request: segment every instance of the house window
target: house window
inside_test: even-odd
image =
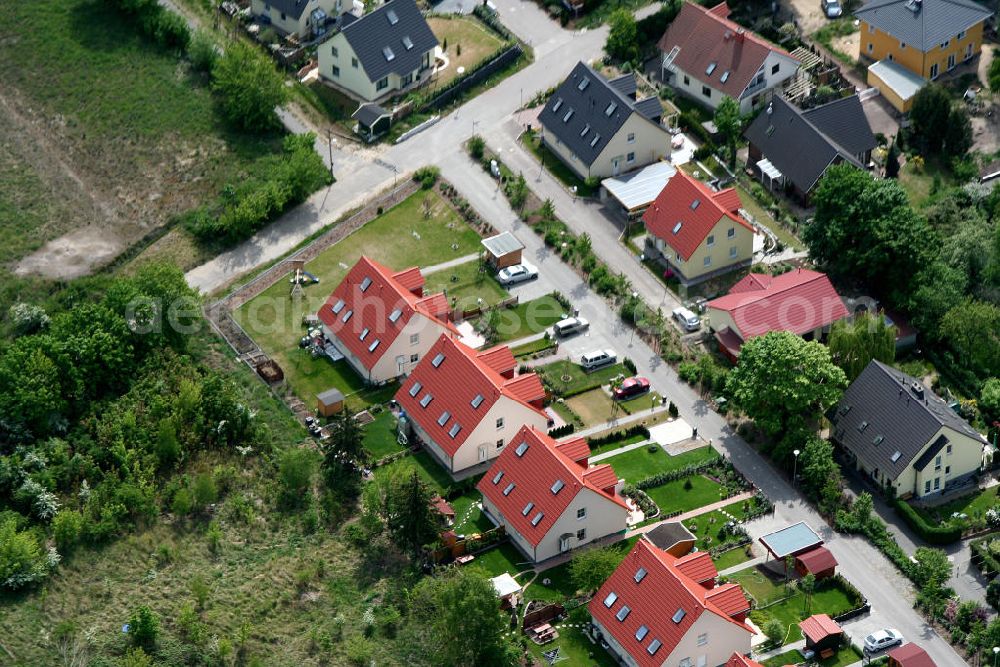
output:
[[[410,337],[410,343],[411,345],[415,345],[419,343],[419,334],[411,334]]]
[[[711,97],[711,89],[707,86],[702,86],[702,92],[703,96],[707,97]]]
[[[501,417],[496,420],[496,428],[499,429],[503,428],[504,424],[504,419],[505,418]]]
[[[940,489],[940,477],[936,477],[934,480],[934,490],[936,491]]]
[[[946,466],[945,469],[945,474],[946,476],[950,474],[950,466]]]
[[[930,74],[929,79],[937,79],[939,72],[939,65],[935,62],[930,69]]]
[[[868,25],[868,31],[871,35],[872,34],[875,32],[875,29],[873,25]]]
[[[688,75],[684,75],[683,79],[685,85],[690,85],[690,79]]]
[[[358,61],[356,57],[352,57],[352,67],[356,69],[358,68]]]
[[[735,227],[730,227],[727,231],[727,238],[731,239],[735,237]]]
[[[418,354],[411,354],[410,357],[410,362],[415,364],[418,360],[419,356]]]
[[[941,466],[941,457],[940,455],[936,457],[935,462],[935,470],[940,470]]]
[[[867,51],[870,53],[874,52],[873,51],[873,45],[872,43],[868,43],[867,47]]]
[[[376,83],[376,90],[385,90],[388,86],[388,77],[384,77]]]
[[[968,61],[968,60],[972,59],[973,55],[973,44],[969,43],[966,48],[966,52],[965,55],[964,60]]]
[[[940,47],[942,50],[948,48],[948,47],[950,44],[950,40],[946,40],[945,42],[941,43]]]
[[[627,155],[626,160],[627,163],[634,163],[635,161],[635,153],[630,151]]]
[[[332,75],[335,77],[339,77],[340,73],[340,68],[337,66],[333,66],[332,69]]]
[[[332,55],[335,59],[339,57],[339,53],[337,48],[335,46],[331,48],[331,51]]]
[[[950,455],[951,453],[952,455],[952,445],[950,444],[949,443],[946,447],[946,454]]]
[[[410,84],[413,80],[413,73],[409,73],[402,77],[401,82],[401,86],[406,86]]]
[[[955,68],[957,59],[955,54],[949,54],[947,62],[948,64],[948,70],[951,70]]]
[[[505,444],[504,438],[503,440],[502,438],[496,441],[496,447],[498,450],[503,448]]]
[[[633,133],[628,133],[627,138],[627,142],[630,143],[634,143],[635,141],[635,134]]]
[[[729,250],[729,257],[733,259],[735,259],[736,258],[738,254],[738,250],[736,246],[731,246]]]
[[[282,11],[281,16],[281,20],[284,21],[287,19],[286,13]]]
[[[956,38],[956,40],[961,40],[965,38],[967,33],[964,29],[963,31],[959,32]]]
[[[779,73],[780,69],[780,63],[776,63],[772,68],[771,70],[771,74],[774,75]]]
[[[586,508],[579,508],[577,512],[577,519],[580,520],[586,518],[587,512]]]
[[[704,646],[708,644],[708,633],[703,633],[698,635],[697,640],[697,646]]]
[[[930,492],[931,488],[931,482],[926,480],[925,485],[925,494]]]
[[[892,62],[894,61],[894,57],[892,53],[889,53],[888,56],[888,61]]]
[[[904,42],[900,42],[900,50],[905,50],[906,46],[906,43]]]
[[[711,256],[706,256],[703,262],[703,266],[707,267],[711,265]]]
[[[715,241],[714,236],[715,235],[709,235],[706,240],[706,245],[709,247],[713,246]]]
[[[586,529],[579,529],[576,534],[576,538],[578,542],[583,542],[586,538]]]

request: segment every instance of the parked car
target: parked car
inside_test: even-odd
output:
[[[864,650],[867,654],[878,652],[891,647],[902,644],[903,638],[900,632],[896,629],[886,628],[875,632],[867,636],[864,641]]]
[[[577,317],[570,317],[557,322],[553,327],[554,332],[557,336],[564,337],[589,329],[589,323],[586,319]]]
[[[581,356],[580,365],[586,370],[592,370],[617,362],[617,357],[615,351],[608,349],[603,350],[597,350],[586,353]]]
[[[839,0],[821,0],[821,7],[826,17],[831,19],[841,17],[843,14],[843,10]]]
[[[532,265],[525,262],[520,264],[514,265],[501,269],[497,275],[497,280],[504,285],[510,285],[538,278],[538,269]]]
[[[681,325],[684,330],[689,332],[699,330],[701,323],[697,315],[687,308],[683,307],[678,307],[672,311],[673,318]]]
[[[644,377],[637,376],[626,378],[618,387],[613,390],[613,395],[615,399],[621,400],[631,398],[642,394],[650,390],[650,381]]]

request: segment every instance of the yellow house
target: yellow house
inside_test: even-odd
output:
[[[878,361],[872,361],[848,388],[836,409],[830,413],[833,440],[843,448],[858,470],[879,485],[892,488],[898,497],[932,497],[968,483],[983,465],[989,446],[985,439],[941,399],[915,378]]]
[[[892,61],[921,77],[932,80],[977,56],[981,47],[985,21],[993,14],[973,0],[873,0],[854,13],[860,22],[859,58],[869,61]]]
[[[741,202],[738,193],[732,188],[713,193],[706,185],[679,170],[670,180],[642,217],[648,233],[646,247],[651,256],[660,257],[683,284],[692,285],[722,274],[750,265],[752,261],[754,227],[740,215]]]

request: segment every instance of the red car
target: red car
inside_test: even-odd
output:
[[[634,397],[649,391],[650,387],[650,383],[647,378],[636,376],[624,380],[621,385],[613,390],[613,395],[615,399],[621,400]]]

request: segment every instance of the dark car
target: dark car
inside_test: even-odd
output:
[[[616,387],[613,391],[614,398],[619,400],[631,398],[642,394],[649,391],[650,387],[650,383],[647,378],[636,376],[624,380],[620,386]]]

